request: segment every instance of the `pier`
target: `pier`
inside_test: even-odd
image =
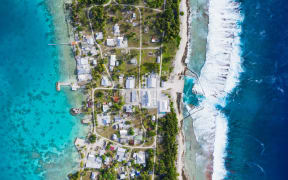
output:
[[[56,89],[57,91],[61,91],[61,86],[70,86],[71,88],[71,90],[75,91],[81,87],[76,83],[64,82],[57,82],[56,85]]]

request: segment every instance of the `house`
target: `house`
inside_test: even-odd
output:
[[[130,102],[133,103],[137,101],[137,91],[136,90],[132,90],[130,94]]]
[[[120,174],[120,179],[123,180],[121,179],[126,179],[126,177],[124,173]]]
[[[158,112],[161,113],[165,113],[170,112],[170,108],[169,99],[162,99],[164,100],[159,100],[158,103]]]
[[[120,133],[121,138],[123,136],[127,136],[128,135],[128,131],[126,130],[121,130],[119,131]]]
[[[105,104],[102,105],[102,110],[104,113],[108,111],[109,110],[109,106]]]
[[[81,74],[77,76],[78,80],[78,81],[82,82],[92,80],[92,76],[89,74]]]
[[[118,138],[116,134],[113,134],[112,136],[112,140],[116,141]]]
[[[153,35],[151,41],[152,43],[156,43],[160,42],[159,39],[154,36]]]
[[[115,66],[116,64],[116,55],[111,55],[109,61],[110,66]]]
[[[145,160],[145,152],[143,151],[139,151],[141,152],[135,153],[133,155],[134,160],[135,158],[135,163],[141,165],[145,165],[146,161]]]
[[[96,32],[95,35],[95,39],[98,40],[102,40],[103,38],[103,32]]]
[[[137,58],[135,57],[130,60],[130,64],[137,65]]]
[[[131,105],[126,105],[124,108],[126,113],[132,113],[133,111],[133,106]]]
[[[87,159],[86,166],[85,164],[86,168],[90,168],[99,169],[102,167],[102,158],[98,157],[94,157],[96,156],[94,154],[90,154],[89,152]]]
[[[122,74],[120,75],[119,76],[119,84],[122,84],[123,82],[124,75]]]
[[[107,125],[111,124],[110,116],[104,116],[103,115],[102,120],[103,125],[107,126]]]
[[[107,76],[102,76],[101,82],[101,86],[108,87],[106,86],[111,86],[111,82],[109,80]]]
[[[117,24],[116,23],[113,27],[113,31],[115,36],[119,36],[120,34],[120,26]]]
[[[92,172],[91,175],[90,179],[91,177],[91,180],[96,180],[97,174],[94,172]]]
[[[136,13],[132,13],[132,19],[136,19]]]
[[[119,146],[117,150],[116,157],[118,162],[121,162],[126,159],[125,156],[125,154],[126,150],[120,147]]]
[[[156,62],[159,64],[161,63],[161,59],[160,56],[157,56]]]
[[[151,119],[153,121],[157,120],[156,119],[156,116],[154,114]]]
[[[92,36],[88,36],[87,39],[87,43],[90,45],[94,45],[94,40]]]
[[[124,38],[125,37],[117,37],[116,39],[116,43],[117,47],[123,48],[128,47],[127,39],[126,41]]]
[[[97,64],[97,60],[95,58],[92,62],[92,63],[95,67]]]
[[[128,77],[126,80],[126,88],[129,89],[135,88],[135,78],[133,77]]]
[[[111,161],[111,158],[110,157],[106,157],[104,161],[104,162],[105,165],[109,165]]]
[[[106,41],[106,45],[110,47],[112,47],[116,46],[116,44],[114,39],[107,39]]]
[[[155,75],[150,75],[147,80],[147,87],[150,88],[156,88],[157,84],[157,80]]]
[[[114,118],[114,122],[121,122],[122,120],[123,119],[119,116],[115,116]]]
[[[150,92],[146,90],[147,91],[141,91],[141,103],[142,107],[150,107],[151,105],[151,96]]]

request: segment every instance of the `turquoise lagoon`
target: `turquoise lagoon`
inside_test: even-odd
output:
[[[1,99],[0,106],[1,110],[0,141],[0,167],[1,171],[0,176],[1,180],[27,179],[32,180],[37,179],[65,179],[67,174],[78,167],[77,160],[78,156],[73,144],[75,137],[85,135],[85,128],[82,127],[78,118],[72,117],[69,113],[70,107],[81,104],[81,99],[78,97],[78,102],[70,100],[80,96],[67,90],[60,92],[56,92],[55,87],[55,83],[60,80],[65,80],[70,77],[66,75],[73,73],[73,69],[69,69],[69,73],[65,69],[63,61],[74,63],[71,57],[71,52],[64,52],[57,46],[48,46],[49,43],[57,42],[60,38],[55,36],[55,31],[52,10],[45,1],[35,0],[0,0],[0,42],[0,76],[1,80],[0,87],[0,95]],[[68,35],[63,34],[64,37]]]

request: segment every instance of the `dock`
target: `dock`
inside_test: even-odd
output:
[[[57,82],[56,85],[56,89],[57,91],[61,91],[61,86],[70,86],[71,88],[71,90],[75,91],[81,87],[76,83],[64,82]]]

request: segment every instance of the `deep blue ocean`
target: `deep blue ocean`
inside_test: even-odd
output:
[[[228,174],[226,179],[241,180],[288,180],[287,164],[288,160],[288,56],[288,0],[240,0],[241,4],[241,11],[245,17],[242,26],[242,32],[241,36],[242,48],[241,46],[243,61],[242,66],[244,71],[240,77],[240,82],[228,98],[226,107],[223,109],[228,119],[228,127],[229,125],[227,152],[225,164]]]
[[[47,44],[55,41],[52,18],[47,9],[44,1],[38,0],[0,0],[0,89],[0,109],[1,114],[0,119],[0,180],[17,180],[59,179],[65,179],[66,173],[78,164],[73,161],[72,155],[75,151],[73,145],[73,141],[79,130],[78,128],[79,120],[70,116],[69,110],[72,106],[64,92],[56,92],[55,87],[55,83],[60,79],[59,66],[59,49],[55,46],[48,46]]]

